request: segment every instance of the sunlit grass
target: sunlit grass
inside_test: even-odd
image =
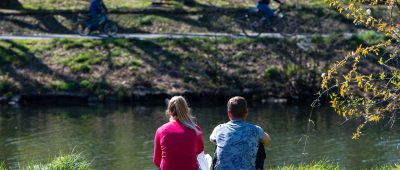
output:
[[[83,157],[79,154],[71,154],[67,155],[62,155],[56,158],[50,162],[45,164],[37,163],[32,163],[25,167],[20,167],[20,169],[27,170],[90,170],[92,169],[89,162]],[[291,164],[272,168],[268,168],[265,170],[334,170],[347,169],[340,166],[336,163],[330,162],[332,161],[323,160],[309,163]],[[384,165],[376,167],[370,169],[379,170],[400,170],[400,164],[393,164],[391,165]],[[7,170],[5,163],[0,163],[0,170]]]
[[[18,0],[21,2],[23,9],[38,10],[81,10],[88,9],[89,1],[75,0]],[[171,0],[160,0],[161,2],[165,2],[166,6],[173,8],[190,8],[194,9],[209,6],[223,7],[230,8],[238,8],[252,6],[255,4],[255,0],[232,0],[228,1],[224,0],[194,0],[193,6],[188,6],[183,3],[185,1]],[[152,4],[152,0],[104,0],[104,2],[109,9],[114,10],[124,10],[128,9],[150,7]],[[313,6],[317,6],[326,5],[323,0],[306,0],[302,1],[294,0],[288,0],[284,3],[295,4]]]
[[[330,161],[324,160],[320,161],[308,163],[291,164],[278,167],[270,168],[266,169],[269,170],[335,170],[348,169],[343,167],[342,167],[337,164]],[[387,164],[389,165],[383,165],[372,168],[370,169],[379,170],[398,170],[400,169],[400,165],[398,164],[391,165]]]
[[[28,170],[91,170],[90,164],[81,154],[77,154],[73,153],[75,154],[63,155],[62,155],[47,163],[32,163],[25,167],[19,169]],[[0,164],[0,170],[6,170],[6,169],[5,165],[1,166]]]
[[[4,162],[0,162],[0,170],[7,170],[6,167],[5,163]]]
[[[307,164],[304,163],[294,164],[287,165],[275,168],[271,168],[273,169],[280,170],[337,170],[341,169],[338,164],[335,164],[329,161],[317,161],[319,162],[314,162]]]

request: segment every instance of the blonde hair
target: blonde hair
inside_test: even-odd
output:
[[[185,126],[191,129],[192,129],[198,134],[200,133],[198,129],[197,130],[196,125],[193,120],[195,118],[191,116],[190,109],[184,97],[180,96],[174,96],[169,100],[168,105],[166,112],[167,115],[171,116],[170,119],[177,119]]]

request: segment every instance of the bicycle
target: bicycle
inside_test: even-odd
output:
[[[118,28],[117,24],[107,18],[107,15],[102,15],[96,19],[96,23],[95,25],[91,25],[91,21],[90,21],[89,17],[85,16],[86,17],[79,17],[77,21],[77,25],[76,30],[78,34],[87,36],[91,34],[91,32],[96,30],[101,31],[109,36],[113,36],[117,34],[118,30]]]
[[[247,12],[242,19],[237,19],[237,21],[240,25],[243,34],[248,37],[252,38],[256,38],[260,36],[263,32],[276,33],[280,33],[283,37],[289,36],[297,33],[298,29],[292,27],[293,25],[296,26],[297,21],[292,18],[286,17],[285,10],[284,11],[280,5],[279,8],[275,10],[274,15],[271,19],[266,18],[257,8],[249,8]]]

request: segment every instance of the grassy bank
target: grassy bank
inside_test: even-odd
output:
[[[279,167],[271,168],[269,169],[273,170],[334,170],[347,169],[340,166],[329,161],[319,161],[317,162],[308,163],[292,164]],[[400,169],[400,166],[398,165],[382,165],[369,169],[380,170],[396,170]]]
[[[21,167],[17,169],[30,170],[91,170],[90,163],[84,159],[81,155],[77,154],[71,154],[69,155],[63,155],[55,158],[47,163],[33,163],[25,167]],[[8,167],[4,164],[0,164],[0,170],[8,170]]]
[[[32,164],[20,169],[29,170],[86,170],[91,170],[90,163],[81,156],[76,154],[66,155],[57,157],[52,161],[48,163],[44,164]],[[294,164],[291,164],[279,167],[269,168],[266,170],[334,170],[347,169],[341,167],[337,164],[332,163],[328,161],[320,161],[318,162]],[[400,165],[384,165],[380,166],[370,169],[381,170],[393,170],[400,169]],[[8,170],[5,164],[0,164],[0,170]]]
[[[231,12],[220,12],[226,9],[221,8],[216,11],[205,11],[194,14],[177,14],[173,12],[168,12],[158,13],[149,9],[146,14],[110,14],[109,18],[117,23],[121,33],[185,33],[208,32],[241,33],[240,23],[237,19],[242,18],[246,12],[246,8],[235,8],[228,10]],[[287,33],[321,33],[344,32],[353,32],[356,30],[353,26],[352,22],[347,20],[328,7],[301,5],[296,6],[288,5],[283,8],[285,12],[284,20],[290,24],[290,29],[285,29]],[[79,13],[53,14],[48,14],[38,14],[8,15],[0,16],[0,34],[25,34],[48,33],[67,33],[69,34],[76,33],[75,26]]]
[[[320,76],[328,64],[335,60],[334,56],[338,56],[346,51],[335,51],[336,48],[353,50],[358,44],[368,40],[383,38],[378,36],[367,36],[363,34],[346,39],[337,34],[327,37],[312,36],[311,40],[293,39],[272,39],[222,38],[218,39],[198,38],[137,40],[117,39],[92,40],[76,39],[24,41],[0,41],[0,52],[3,56],[0,60],[0,66],[2,74],[0,78],[0,94],[4,95],[32,93],[72,92],[95,95],[101,98],[107,96],[128,97],[144,91],[149,93],[211,95],[257,94],[258,97],[294,98],[312,96],[319,86]]]
[[[45,0],[47,1],[39,0],[19,0],[18,2],[9,7],[18,9],[33,10],[77,10],[88,9],[89,4],[89,0],[85,1],[77,0]],[[231,0],[227,1],[223,0],[160,0],[157,2],[162,2],[165,7],[176,9],[202,9],[210,7],[214,7],[237,8],[250,6],[256,3],[252,0]],[[152,0],[104,0],[104,2],[110,10],[127,10],[137,8],[144,8],[152,6]],[[287,4],[295,4],[319,5],[323,4],[323,0],[314,0],[316,1],[308,0],[301,1],[295,0],[287,0]]]

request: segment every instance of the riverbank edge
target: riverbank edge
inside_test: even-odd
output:
[[[32,104],[43,103],[54,104],[58,103],[63,104],[85,104],[108,103],[129,103],[152,102],[161,103],[174,96],[181,95],[191,101],[198,102],[223,103],[233,96],[242,96],[252,102],[259,103],[257,102],[266,103],[303,103],[310,102],[318,97],[314,96],[310,96],[298,98],[299,97],[280,97],[261,95],[262,90],[254,91],[246,88],[243,92],[235,91],[200,93],[202,94],[188,92],[184,93],[169,94],[165,92],[148,90],[138,91],[128,96],[119,96],[111,95],[100,97],[93,94],[74,92],[62,92],[40,93],[26,93],[13,95],[9,97],[4,96],[0,98],[0,105],[10,104],[8,105],[27,104]]]
[[[21,169],[32,170],[58,169],[69,170],[77,170],[75,169],[84,170],[92,170],[91,163],[87,161],[85,157],[84,157],[79,154],[71,154],[67,155],[63,155],[56,157],[48,163],[44,164],[38,163],[39,164],[32,163]],[[315,161],[308,163],[299,163],[295,164],[293,163],[286,165],[275,167],[270,167],[264,169],[268,170],[295,170],[299,169],[304,170],[333,170],[346,169],[339,166],[338,164],[328,160],[322,160],[320,161]],[[381,170],[392,170],[399,169],[400,165],[396,164],[388,164],[386,165],[379,165],[376,167],[370,169]],[[0,170],[9,170],[4,163],[0,163]]]

